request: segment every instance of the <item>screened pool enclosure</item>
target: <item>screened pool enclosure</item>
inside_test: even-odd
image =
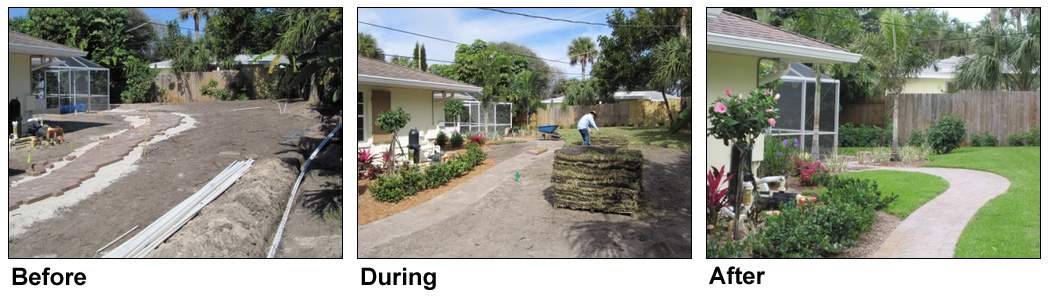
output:
[[[814,138],[814,117],[819,118],[819,154],[826,158],[838,150],[838,127],[839,97],[840,81],[822,75],[821,80],[820,116],[814,116],[814,104],[816,83],[815,74],[812,69],[800,63],[793,63],[789,65],[788,73],[780,78],[782,82],[779,91],[781,97],[777,104],[780,115],[775,126],[771,128],[771,135],[778,139],[797,139],[799,148],[804,151],[811,152]]]
[[[70,113],[108,110],[109,100],[110,70],[90,60],[80,57],[47,57],[45,58],[32,58],[32,80],[34,95],[39,100],[43,100],[45,104],[45,113]]]
[[[434,96],[434,101],[442,103],[448,101],[461,101],[462,105],[464,109],[460,115],[453,120],[446,120],[442,123],[445,128],[454,130],[464,135],[471,135],[479,133],[484,133],[487,137],[492,137],[505,135],[507,130],[511,130],[512,126],[512,104],[508,102],[491,102],[485,103],[477,100],[473,97],[463,94],[458,93],[451,95]],[[442,104],[438,105],[442,110]]]

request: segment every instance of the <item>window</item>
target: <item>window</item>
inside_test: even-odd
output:
[[[358,91],[357,96],[357,141],[364,141],[364,131],[365,109],[363,99],[363,93]]]

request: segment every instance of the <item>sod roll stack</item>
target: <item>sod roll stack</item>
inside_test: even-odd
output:
[[[612,213],[631,214],[637,209],[641,186],[642,164],[642,155],[640,151],[621,148],[594,146],[570,146],[555,151],[552,180],[554,201],[555,206],[564,208]]]

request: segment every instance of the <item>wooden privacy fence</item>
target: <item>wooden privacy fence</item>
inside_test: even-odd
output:
[[[1033,91],[968,91],[951,94],[901,94],[899,101],[899,121],[898,133],[900,141],[905,142],[913,130],[925,130],[941,117],[950,115],[960,117],[965,121],[968,139],[971,135],[989,133],[996,137],[1001,145],[1007,145],[1009,135],[1028,131],[1035,126],[1039,126],[1040,118],[1040,99],[1039,92]],[[883,126],[892,109],[892,95],[860,103],[850,104],[840,114],[841,123],[868,124]]]
[[[555,124],[564,127],[576,127],[579,117],[591,111],[596,111],[598,115],[595,120],[599,126],[623,126],[654,127],[668,125],[668,118],[666,107],[663,102],[647,101],[626,101],[618,103],[610,104],[562,106],[558,104],[546,106],[538,110],[537,114],[533,117],[533,121],[540,125],[549,124]],[[669,100],[670,106],[676,116],[680,111],[680,100]]]

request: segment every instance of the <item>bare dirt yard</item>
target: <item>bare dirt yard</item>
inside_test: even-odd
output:
[[[283,172],[291,172],[294,179],[306,155],[300,138],[319,128],[320,114],[303,102],[289,104],[286,114],[280,114],[275,104],[269,101],[239,101],[235,102],[202,102],[174,105],[152,104],[123,105],[116,111],[179,113],[194,119],[195,127],[163,140],[145,145],[132,170],[114,180],[104,189],[65,206],[58,206],[48,214],[22,207],[9,211],[9,218],[21,220],[20,231],[9,233],[9,256],[14,257],[98,257],[96,250],[134,227],[143,228],[200,188],[231,162],[251,158],[260,162],[273,158],[288,166]],[[313,219],[322,217],[294,215],[289,222],[289,228],[306,227],[302,231],[337,238],[336,247],[326,246],[326,254],[313,254],[325,257],[340,257],[341,222],[330,219],[316,224]],[[66,130],[68,141],[89,141],[92,136],[126,126],[121,124],[119,117],[105,117],[101,114],[87,114],[78,116],[88,121],[105,124],[76,131]],[[339,189],[340,175],[338,171],[321,177],[307,177],[298,206],[303,206],[305,188],[312,191]],[[287,188],[275,193],[283,209],[290,192]],[[44,154],[40,156],[59,158],[64,155],[56,149],[54,154]],[[47,204],[57,197],[51,197],[30,205]],[[310,255],[294,252],[286,255],[292,257],[302,257]],[[9,160],[9,183],[14,164]],[[339,199],[329,198],[327,202],[336,202],[339,209]],[[336,181],[336,186],[322,186]],[[125,239],[135,234],[133,230]]]
[[[460,185],[418,206],[378,221],[359,226],[357,255],[361,258],[567,258],[582,257],[691,258],[691,157],[686,151],[648,146],[641,147],[645,160],[640,211],[632,216],[590,212],[556,208],[552,206],[551,184],[553,149],[561,147],[563,142],[532,141],[525,143],[493,146],[487,157],[497,162],[494,167]],[[527,154],[525,149],[540,146],[549,150],[539,155]],[[516,170],[522,175],[519,183],[513,179]]]

